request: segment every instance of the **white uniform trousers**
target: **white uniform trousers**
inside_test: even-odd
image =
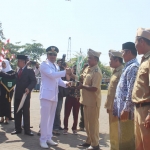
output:
[[[54,120],[56,108],[57,107],[57,103],[56,101],[52,101],[44,99],[40,99],[40,106],[41,104],[40,110],[41,114],[40,129],[41,134],[40,138],[40,142],[47,142],[47,140],[51,140],[52,136],[52,132]]]

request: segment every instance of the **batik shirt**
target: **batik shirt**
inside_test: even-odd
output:
[[[119,82],[117,86],[114,102],[113,112],[114,116],[118,116],[118,118],[120,118],[121,112],[124,111],[128,111],[129,113],[129,119],[133,119],[134,105],[132,102],[132,93],[133,87],[137,73],[139,64],[137,61],[137,59],[135,58],[126,63],[121,76]]]

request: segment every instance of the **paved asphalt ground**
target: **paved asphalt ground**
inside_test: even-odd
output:
[[[30,110],[31,118],[31,126],[33,126],[32,130],[35,136],[31,137],[23,134],[25,133],[23,131],[22,134],[14,135],[9,134],[14,130],[14,121],[9,121],[11,122],[7,125],[3,124],[0,125],[0,150],[42,150],[39,145],[39,136],[37,136],[37,133],[39,129],[40,115],[39,97],[39,93],[38,92],[34,92],[32,93]],[[73,120],[72,114],[71,113],[69,120],[69,134],[67,135],[54,136],[53,139],[54,141],[58,141],[59,143],[60,144],[56,147],[52,147],[52,146],[48,149],[59,150],[75,150],[84,149],[77,146],[81,143],[86,139],[86,132],[81,132],[80,130],[77,135],[73,135],[72,132],[71,128]],[[102,96],[102,100],[100,114],[100,144],[101,150],[109,150],[109,131],[108,116],[105,109],[104,108],[104,103],[106,99],[106,92],[103,92]],[[63,107],[61,114],[61,118],[62,122],[63,123],[64,113],[64,104]],[[79,120],[80,118],[80,112],[79,114]],[[62,125],[63,128],[63,124],[62,124]]]

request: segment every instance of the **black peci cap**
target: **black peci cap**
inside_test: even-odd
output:
[[[27,60],[28,57],[25,55],[17,55],[17,59],[26,60]]]
[[[122,45],[122,50],[129,50],[133,53],[131,54],[137,55],[137,51],[135,47],[135,43],[131,42],[127,42],[123,44]]]
[[[124,49],[131,50],[136,50],[135,45],[133,42],[127,42],[123,44],[122,45],[122,50],[126,50]]]

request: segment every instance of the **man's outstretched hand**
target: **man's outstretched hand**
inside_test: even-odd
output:
[[[67,87],[71,87],[71,82],[67,82],[66,85]]]
[[[25,90],[26,95],[27,94],[31,91],[27,88]]]
[[[72,73],[71,68],[66,68],[66,73],[67,75],[71,75]]]

